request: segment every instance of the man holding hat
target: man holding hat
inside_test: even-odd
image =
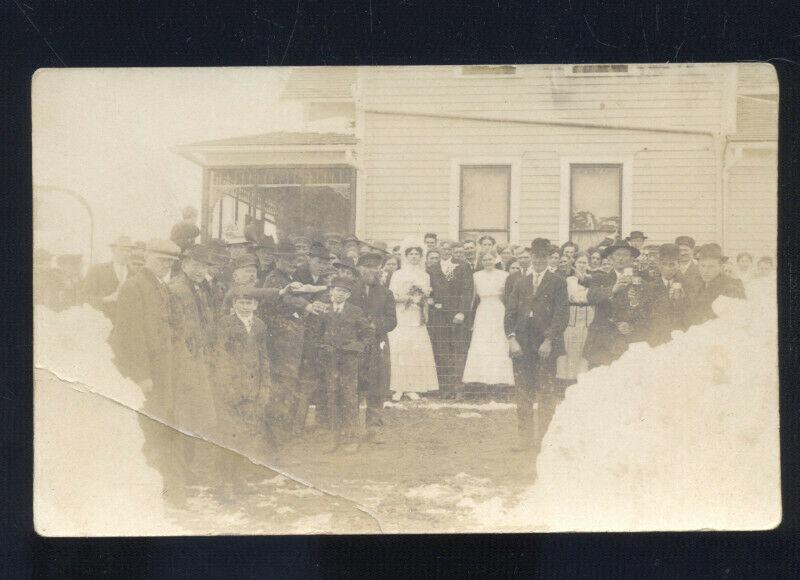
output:
[[[520,451],[527,450],[534,446],[537,435],[544,436],[545,425],[538,425],[534,413],[534,408],[541,408],[549,394],[544,392],[552,381],[557,358],[565,353],[563,335],[569,320],[569,303],[565,278],[548,270],[548,260],[552,247],[548,239],[538,238],[533,240],[531,247],[531,274],[518,278],[509,295],[504,321],[505,330],[514,367],[514,377],[516,390],[519,444],[513,450]]]
[[[342,446],[345,453],[354,453],[358,447],[357,435],[358,423],[358,377],[359,367],[367,347],[373,339],[373,332],[362,310],[358,307],[348,303],[348,299],[353,292],[354,280],[338,277],[333,280],[330,309],[321,318],[323,328],[319,341],[320,364],[326,385],[327,405],[331,430],[335,440],[332,451]]]
[[[359,390],[366,393],[367,410],[366,415],[366,424],[373,443],[381,443],[377,431],[383,423],[381,415],[384,402],[387,398],[391,373],[391,362],[388,335],[397,325],[396,308],[395,300],[392,292],[380,283],[380,276],[383,259],[380,253],[369,253],[359,256],[358,266],[359,278],[354,281],[354,287],[348,303],[361,308],[372,330],[371,340],[366,344],[365,354],[359,364]]]
[[[698,269],[701,280],[700,286],[691,297],[691,303],[689,315],[690,324],[699,324],[716,317],[712,307],[713,302],[720,296],[726,296],[739,299],[745,299],[745,291],[741,280],[733,278],[723,272],[723,265],[724,259],[721,248],[717,243],[709,243],[700,247],[698,251]]]
[[[609,364],[621,356],[627,349],[630,343],[645,340],[649,337],[651,314],[650,294],[644,290],[643,279],[633,271],[633,260],[640,255],[640,251],[623,240],[617,240],[603,251],[603,257],[611,260],[613,268],[608,274],[594,278],[587,293],[587,303],[596,306],[594,319],[590,325],[584,347],[584,357],[588,362],[590,367]]]
[[[160,421],[173,425],[172,404],[174,317],[168,283],[170,270],[174,261],[179,260],[180,248],[169,240],[154,239],[146,244],[144,265],[137,275],[128,278],[119,287],[114,326],[109,341],[114,353],[116,365],[122,374],[139,384],[144,396],[142,411]],[[171,457],[171,438],[165,439],[163,426],[144,416],[140,416],[139,422],[145,438],[144,452],[150,464],[159,469],[169,488],[169,475],[174,473],[174,466]],[[181,486],[174,488],[180,493]]]
[[[113,260],[92,266],[89,270],[83,284],[82,294],[85,301],[104,314],[113,321],[113,316],[116,310],[117,291],[127,278],[129,261],[133,247],[133,241],[128,236],[121,236],[111,243],[112,255]]]

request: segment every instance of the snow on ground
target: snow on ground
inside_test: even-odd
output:
[[[501,530],[527,530],[542,524],[554,531],[740,529],[761,529],[776,526],[781,520],[778,421],[777,313],[774,286],[744,302],[722,297],[713,305],[720,318],[675,335],[673,341],[653,349],[643,344],[635,345],[613,365],[588,372],[567,390],[566,398],[557,409],[537,459],[537,481],[509,508],[499,497],[475,506],[475,518],[485,524],[492,522]]]

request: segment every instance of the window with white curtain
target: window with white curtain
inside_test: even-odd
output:
[[[499,242],[507,242],[509,238],[511,182],[511,165],[462,165],[460,173],[460,239],[471,238],[475,239],[485,234],[491,235]]]

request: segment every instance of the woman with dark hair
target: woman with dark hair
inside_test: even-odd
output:
[[[402,245],[403,264],[392,276],[390,287],[396,302],[397,326],[388,336],[390,345],[391,361],[391,375],[390,388],[393,392],[393,401],[399,401],[405,393],[411,401],[419,399],[418,393],[433,391],[438,389],[438,381],[431,342],[427,327],[427,318],[428,298],[431,293],[431,282],[423,261],[423,245],[411,240]]]
[[[400,259],[394,256],[395,255],[391,255],[386,258],[382,267],[381,282],[384,286],[389,287],[393,273],[400,268]]]

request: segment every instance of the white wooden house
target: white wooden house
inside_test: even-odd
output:
[[[306,122],[340,126],[337,132],[274,133],[180,146],[177,152],[204,167],[203,234],[221,235],[224,222],[246,215],[281,230],[321,233],[334,230],[355,232],[361,238],[395,242],[407,236],[431,231],[458,239],[487,232],[502,240],[527,242],[539,235],[561,242],[571,239],[585,248],[613,231],[643,230],[654,244],[670,241],[685,233],[701,242],[719,241],[729,256],[747,250],[760,255],[775,253],[777,234],[777,78],[771,65],[635,65],[541,65],[321,68],[294,68],[284,88],[283,98],[302,102]]]

